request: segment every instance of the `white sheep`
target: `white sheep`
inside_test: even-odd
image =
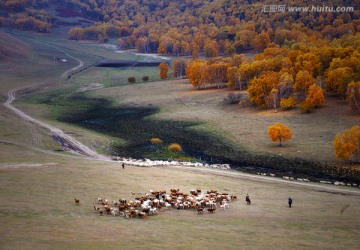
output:
[[[229,208],[229,204],[227,203],[222,203],[224,204],[220,205],[221,208],[225,210],[227,208]]]

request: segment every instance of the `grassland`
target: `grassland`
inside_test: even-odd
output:
[[[123,171],[119,164],[79,158],[59,152],[60,147],[49,137],[48,132],[19,119],[5,109],[0,109],[0,197],[2,201],[0,212],[0,249],[100,249],[106,248],[125,249],[209,249],[356,249],[359,245],[360,222],[359,193],[357,189],[331,187],[318,185],[312,186],[248,176],[237,172],[209,172],[199,169],[184,169],[165,167],[139,168],[127,166]],[[53,61],[52,56],[60,52],[56,48],[81,57],[87,66],[93,64],[106,49],[61,41],[53,41],[21,34],[21,39],[28,43],[29,54],[1,62],[0,93],[4,101],[8,89],[30,85],[48,80],[37,96],[16,102],[25,112],[62,129],[80,140],[105,152],[104,146],[111,140],[120,145],[128,143],[123,139],[53,120],[64,112],[60,107],[37,103],[52,92],[55,99],[65,95],[73,96],[82,85],[91,82],[100,82],[107,88],[83,93],[84,97],[91,98],[107,97],[113,105],[137,107],[158,107],[160,112],[152,114],[148,119],[193,122],[202,124],[191,128],[196,131],[210,132],[223,138],[235,147],[247,147],[253,151],[292,154],[303,152],[305,157],[316,158],[316,154],[305,154],[311,151],[300,138],[309,139],[309,146],[316,150],[320,159],[333,160],[324,145],[332,137],[326,133],[333,133],[357,122],[356,118],[339,109],[330,118],[331,106],[338,100],[331,101],[328,106],[314,114],[304,115],[295,112],[274,114],[267,111],[223,105],[222,98],[227,92],[223,90],[195,91],[184,81],[163,81],[128,85],[126,71],[92,68],[76,75],[68,81],[59,78],[62,72],[76,65],[71,59],[66,65]],[[178,188],[186,192],[193,188],[216,189],[238,195],[239,200],[230,204],[230,209],[212,214],[197,215],[194,211],[165,211],[146,220],[102,217],[92,211],[97,197],[102,196],[114,200],[124,197],[129,198],[131,192],[147,192],[151,189],[165,189]],[[293,141],[281,149],[274,146],[268,141],[264,127],[276,120],[293,122],[296,136]],[[243,200],[248,192],[254,204],[247,206]],[[290,195],[294,200],[293,208],[287,208],[287,199]],[[75,206],[74,197],[80,198],[81,206]],[[311,139],[317,131],[321,140]],[[143,75],[143,71],[135,71],[128,74]],[[302,132],[301,126],[308,128],[307,132]],[[315,115],[322,115],[323,121]],[[321,154],[326,151],[327,157]]]
[[[359,195],[349,193],[345,190],[325,190],[308,187],[302,187],[289,183],[277,183],[270,180],[257,180],[245,176],[229,175],[224,172],[217,174],[200,171],[169,168],[145,168],[127,167],[123,171],[119,164],[70,159],[38,153],[40,160],[27,156],[30,162],[41,162],[43,166],[6,167],[2,164],[0,168],[0,197],[6,201],[0,212],[1,225],[0,244],[2,249],[96,249],[100,248],[145,249],[171,248],[176,249],[205,249],[210,247],[217,249],[287,249],[291,248],[298,249],[310,248],[317,249],[355,249],[360,242],[358,236],[360,228],[359,213]],[[163,211],[147,220],[115,218],[108,216],[100,216],[92,211],[97,197],[102,196],[114,201],[123,197],[130,199],[130,192],[146,193],[149,189],[163,189],[178,188],[187,191],[195,187],[205,190],[213,188],[238,195],[240,200],[230,203],[230,209],[212,214],[197,215],[194,211]],[[247,206],[242,199],[247,192],[251,195],[253,205]],[[295,203],[291,209],[287,207],[287,196],[293,197]],[[75,196],[81,199],[81,206],[76,206],[74,201]]]
[[[133,86],[124,86],[93,91],[90,96],[111,98],[123,106],[134,103],[140,106],[151,106],[160,107],[161,112],[153,116],[158,119],[189,120],[194,121],[206,121],[206,125],[209,130],[221,135],[237,144],[244,145],[255,152],[268,152],[296,157],[326,161],[334,161],[335,157],[332,146],[332,141],[336,134],[359,123],[359,117],[350,113],[342,100],[329,97],[326,106],[310,114],[303,113],[299,110],[276,113],[272,110],[264,110],[251,107],[243,108],[239,105],[225,105],[223,99],[230,91],[213,89],[201,91],[197,91],[185,80],[167,81],[148,84],[141,84]],[[290,127],[293,132],[293,139],[280,148],[269,140],[266,128],[276,122],[281,122]]]

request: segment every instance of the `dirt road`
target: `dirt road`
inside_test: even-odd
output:
[[[60,129],[45,123],[28,115],[19,109],[12,105],[16,98],[16,92],[22,89],[13,89],[8,92],[8,98],[4,104],[5,107],[24,120],[45,128],[49,130],[49,134],[59,143],[60,143],[65,150],[77,154],[91,157],[95,159],[110,160],[109,158],[103,155],[98,154],[94,149],[92,149],[78,141],[69,135],[66,134]],[[80,59],[73,57],[68,54],[66,55],[74,59],[80,63],[71,69],[63,73],[62,77],[67,75],[70,72],[77,70],[85,64]]]

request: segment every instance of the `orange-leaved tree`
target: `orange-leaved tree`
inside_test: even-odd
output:
[[[324,94],[322,88],[321,88],[315,84],[314,84],[309,87],[308,92],[306,96],[305,102],[311,106],[314,107],[319,107],[324,105],[325,101]]]
[[[168,64],[163,62],[162,64],[161,62],[159,66],[160,70],[160,75],[161,79],[165,79],[168,78],[168,72],[169,68]]]
[[[194,60],[187,66],[186,71],[186,75],[193,86],[198,88],[199,90],[202,85],[205,85],[205,74],[207,66],[207,64],[205,60]]]
[[[315,80],[308,70],[301,70],[296,74],[295,81],[295,82],[293,86],[294,90],[300,94],[305,99],[306,94],[310,86],[311,86],[317,82]]]
[[[354,73],[352,69],[348,67],[341,67],[336,69],[326,72],[325,76],[325,80],[326,86],[327,91],[331,91],[336,93],[343,97],[345,97],[347,90],[347,84],[351,82],[353,73]]]
[[[343,134],[339,133],[335,138],[333,142],[333,144],[337,160],[338,159],[346,160],[350,160],[354,163],[355,162],[360,162],[360,126],[355,126],[350,129],[344,131]]]
[[[292,133],[289,127],[286,126],[279,122],[273,125],[268,127],[268,131],[270,138],[273,142],[279,142],[279,146],[283,145],[280,143],[290,140],[292,137]]]
[[[278,83],[279,75],[277,72],[273,72],[265,71],[267,72],[263,72],[259,78],[255,77],[252,81],[251,79],[248,89],[249,97],[250,97],[250,101],[255,103],[259,106],[265,106],[266,104],[267,99],[273,89],[276,88],[276,84]]]

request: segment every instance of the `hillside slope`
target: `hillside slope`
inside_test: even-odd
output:
[[[16,58],[20,58],[28,56],[31,45],[12,36],[6,33],[0,31],[0,61],[3,61]]]

